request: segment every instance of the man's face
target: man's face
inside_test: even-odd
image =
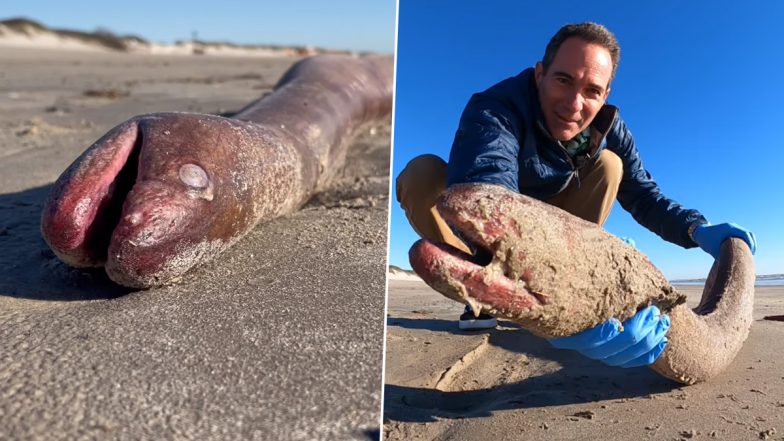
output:
[[[609,84],[612,73],[612,60],[609,50],[599,45],[586,42],[579,38],[572,37],[564,41],[558,50],[548,70],[544,72],[541,62],[535,66],[535,76],[542,110],[547,128],[554,138],[561,141],[569,140],[588,127],[606,100],[609,93]]]

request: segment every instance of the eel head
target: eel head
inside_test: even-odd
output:
[[[613,316],[623,320],[633,315],[637,310],[650,304],[655,304],[667,310],[686,299],[675,291],[644,255],[594,224],[585,221],[555,207],[498,186],[483,184],[463,184],[450,187],[438,201],[437,208],[444,219],[476,253],[468,255],[448,245],[421,240],[414,245],[409,253],[412,268],[432,287],[446,296],[471,306],[475,313],[481,310],[516,321],[525,328],[540,336],[551,337],[570,335],[603,322]]]
[[[146,287],[159,284],[188,268],[202,256],[230,239],[231,229],[248,222],[246,213],[236,212],[231,217],[234,225],[214,221],[214,217],[231,209],[226,200],[233,188],[225,183],[225,170],[235,166],[236,159],[223,146],[241,141],[243,122],[213,116],[181,113],[159,113],[134,117],[114,128],[85,151],[55,182],[43,209],[41,227],[43,237],[57,256],[67,264],[78,267],[106,266],[107,273],[115,282],[132,287]]]

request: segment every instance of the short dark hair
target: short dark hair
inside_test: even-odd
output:
[[[543,69],[545,73],[552,63],[558,50],[564,41],[572,37],[577,37],[588,43],[597,44],[607,49],[610,53],[613,65],[611,78],[611,82],[614,77],[620,60],[620,47],[614,34],[604,26],[600,24],[592,22],[583,22],[585,23],[568,24],[560,28],[558,32],[551,38],[546,48],[544,57],[542,61]]]

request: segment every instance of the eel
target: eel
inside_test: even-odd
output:
[[[449,188],[438,201],[437,208],[447,223],[478,251],[472,256],[447,245],[420,239],[408,252],[412,268],[432,288],[450,298],[470,305],[475,313],[482,311],[517,322],[525,329],[540,337],[551,338],[572,335],[614,318],[624,321],[649,304],[656,305],[671,318],[667,348],[651,367],[663,376],[684,384],[703,382],[717,375],[731,363],[748,335],[752,320],[755,272],[751,252],[743,240],[732,238],[722,244],[720,259],[714,262],[698,306],[692,310],[686,306],[686,297],[675,289],[645,255],[599,227],[558,208],[496,185],[482,184],[459,184]]]
[[[365,126],[390,116],[392,106],[393,58],[380,56],[360,57],[325,55],[300,60],[283,75],[271,94],[249,104],[232,118],[192,113],[154,113],[137,116],[116,126],[86,150],[57,178],[42,209],[41,234],[57,257],[73,267],[102,267],[115,283],[134,288],[145,288],[172,283],[188,270],[211,259],[227,249],[260,222],[292,212],[304,204],[315,193],[323,190],[344,162],[350,140]]]

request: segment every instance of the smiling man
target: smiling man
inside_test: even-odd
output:
[[[591,222],[603,225],[616,199],[642,225],[666,240],[687,248],[698,246],[717,259],[722,241],[732,236],[744,239],[754,253],[756,241],[752,233],[736,224],[711,225],[698,210],[687,209],[663,195],[658,186],[643,166],[632,136],[616,107],[606,103],[620,58],[620,48],[614,35],[603,26],[595,23],[580,23],[563,26],[548,43],[542,61],[520,73],[472,96],[463,112],[447,164],[435,155],[425,155],[412,159],[397,179],[398,199],[415,231],[426,239],[446,243],[466,252],[472,252],[469,246],[454,234],[435,209],[435,201],[447,186],[460,183],[486,183],[499,185],[549,203]],[[615,319],[578,335],[551,341],[558,347],[573,349],[599,360],[611,358],[612,364],[630,367],[652,364],[665,347],[669,320],[653,306],[641,311],[621,327]],[[477,318],[467,309],[460,319],[460,329],[481,329],[495,326],[496,319],[483,313]]]

